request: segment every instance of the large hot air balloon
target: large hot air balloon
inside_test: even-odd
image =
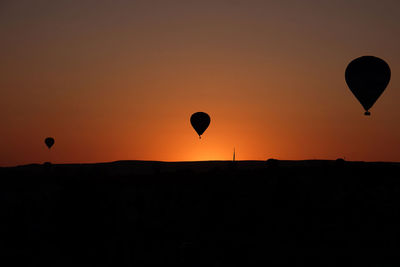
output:
[[[201,112],[197,112],[191,115],[190,121],[192,126],[199,136],[200,139],[201,137],[201,136],[208,127],[210,123],[210,117],[207,113]]]
[[[391,73],[389,66],[384,60],[373,56],[362,56],[351,61],[347,67],[345,73],[345,78],[347,85],[366,111],[364,115],[370,115],[369,110],[384,91],[390,81]]]
[[[50,137],[47,137],[44,142],[45,142],[46,146],[50,149],[54,144],[55,142],[54,138]]]

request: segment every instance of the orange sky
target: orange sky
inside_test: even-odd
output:
[[[101,162],[127,159],[172,161],[230,159],[235,146],[238,160],[264,160],[272,157],[282,159],[333,159],[344,157],[349,160],[400,161],[400,52],[400,1],[360,1],[263,1],[259,0],[167,1],[0,1],[0,166],[49,161],[62,163],[77,162]],[[344,71],[350,60],[363,55],[375,55],[387,61],[391,68],[392,78],[387,89],[371,110],[372,116],[366,117],[362,108],[344,82]],[[211,117],[210,126],[200,141],[189,123],[190,114],[199,111],[207,112]],[[50,153],[43,143],[46,136],[53,136],[56,141]]]

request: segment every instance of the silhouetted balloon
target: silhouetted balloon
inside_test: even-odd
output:
[[[48,137],[45,139],[45,143],[46,145],[49,149],[54,145],[55,141],[54,138],[50,137]]]
[[[390,81],[391,73],[389,66],[384,60],[373,56],[364,56],[355,59],[348,64],[345,73],[345,79],[348,86],[352,92],[364,108],[366,112],[363,114],[370,115],[369,110],[384,91]]]
[[[208,127],[210,123],[210,117],[207,113],[201,112],[197,112],[191,115],[190,121],[192,126],[198,134],[199,136],[200,139],[201,137],[201,136]]]

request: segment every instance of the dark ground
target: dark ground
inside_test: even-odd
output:
[[[32,165],[0,169],[0,266],[7,266],[257,266],[345,266],[400,266],[400,163],[374,163],[331,161],[313,161],[215,162],[172,163],[127,161],[100,164],[66,165]]]

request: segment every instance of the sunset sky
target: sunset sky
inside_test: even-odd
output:
[[[231,159],[234,146],[237,160],[296,159],[333,159],[344,157],[348,160],[383,161],[400,161],[400,0],[310,0],[306,1],[212,0],[188,0],[98,1],[13,0],[0,2],[0,167],[48,161],[60,163],[85,162],[102,162],[118,160],[146,160],[179,161]],[[372,108],[370,117],[364,116],[364,110],[345,84],[344,71],[350,61],[362,55],[373,55],[383,59],[391,66],[392,78],[386,90]],[[198,111],[208,112],[211,123],[200,141],[189,121],[191,114]],[[48,135],[55,138],[55,146],[49,151],[43,142]]]

